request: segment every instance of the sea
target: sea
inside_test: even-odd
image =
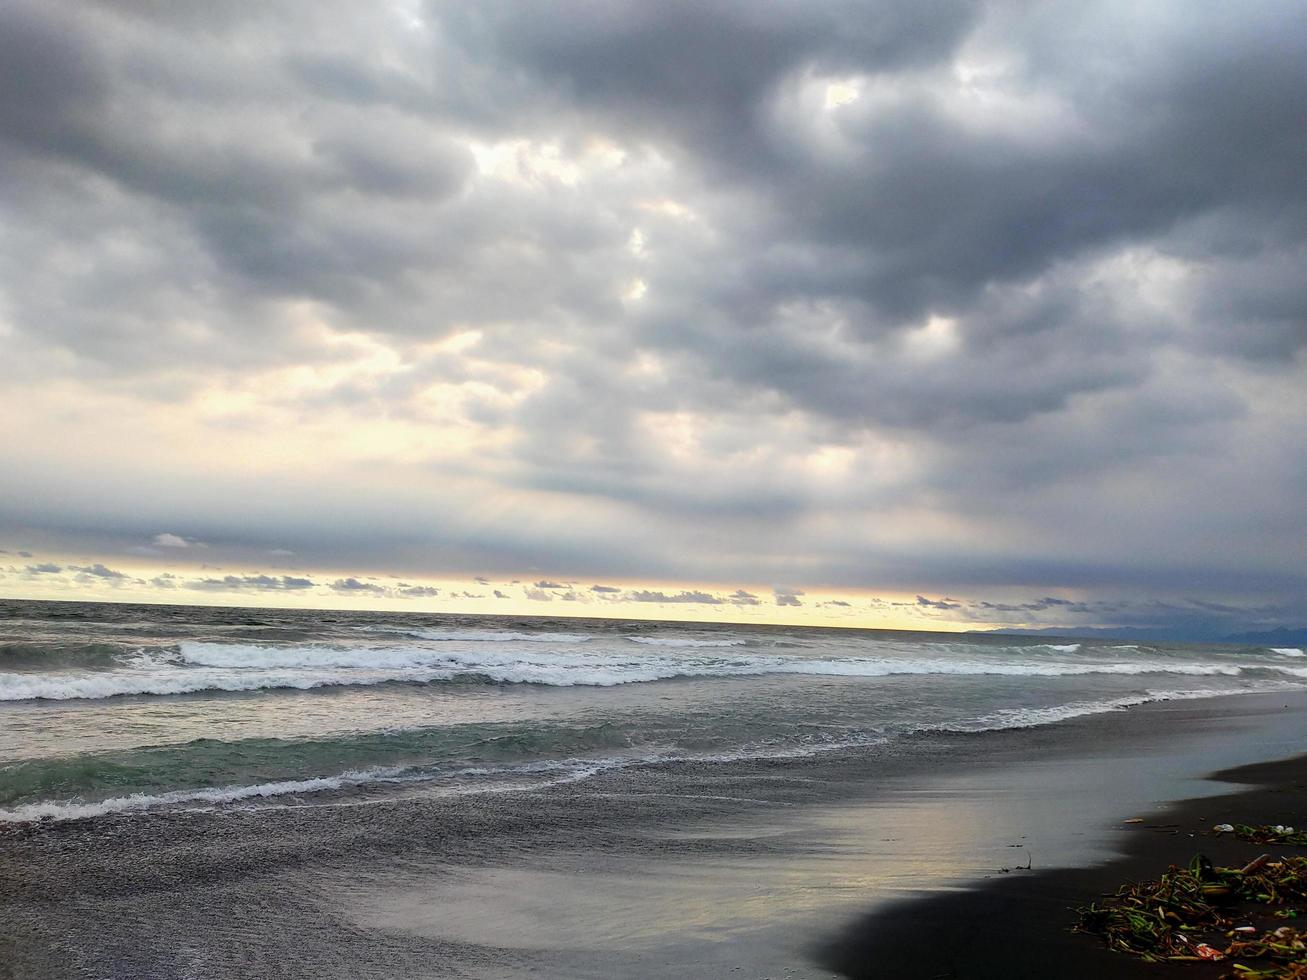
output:
[[[898,742],[1038,726],[1155,701],[1307,689],[1304,649],[997,635],[587,619],[0,601],[0,824],[27,824],[175,811],[318,807],[412,798],[515,793],[663,763],[802,759],[844,749],[878,750]]]

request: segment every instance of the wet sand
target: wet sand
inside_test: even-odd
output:
[[[1301,826],[1307,816],[1307,755],[1290,759],[1241,767],[1212,774],[1220,782],[1249,784],[1249,788],[1232,795],[1184,801],[1141,814],[1143,823],[1122,825],[1123,857],[1094,867],[1015,873],[962,892],[900,902],[849,924],[816,954],[816,959],[837,974],[859,980],[884,977],[1002,977],[1006,978],[1215,977],[1229,973],[1231,964],[1152,964],[1104,949],[1095,938],[1069,931],[1072,910],[1116,889],[1123,882],[1156,879],[1170,864],[1185,865],[1197,854],[1204,854],[1219,866],[1241,867],[1261,854],[1304,854],[1304,848],[1248,843],[1209,831],[1218,823],[1261,825],[1284,823]]]
[[[0,977],[721,977],[1148,976],[1139,965],[1067,932],[1075,906],[1132,875],[1151,876],[1200,847],[1219,860],[1229,844],[1189,836],[1222,819],[1302,822],[1301,790],[1259,790],[1225,800],[1211,798],[1236,787],[1201,778],[1212,770],[1307,752],[1307,696],[1262,695],[1159,704],[1035,729],[907,740],[894,746],[787,761],[646,766],[540,791],[309,806],[132,815],[0,831]],[[1255,776],[1301,780],[1294,764],[1252,771]],[[1164,812],[1165,800],[1208,797]],[[1149,825],[1122,825],[1129,816],[1147,816]]]

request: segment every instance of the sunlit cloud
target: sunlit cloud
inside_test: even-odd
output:
[[[210,10],[18,1],[0,10],[0,53],[12,76],[0,103],[0,152],[13,193],[0,198],[0,542],[15,561],[4,594],[420,605],[431,610],[769,617],[846,625],[1107,624],[1130,596],[1140,617],[1223,626],[1196,602],[1222,604],[1258,624],[1293,615],[1307,596],[1300,500],[1307,498],[1307,212],[1300,186],[1303,22],[1287,5],[1256,2],[1235,7],[969,4],[615,6],[601,19],[586,4],[323,4]]]

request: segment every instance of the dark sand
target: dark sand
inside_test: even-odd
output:
[[[1172,864],[1185,865],[1196,853],[1206,854],[1216,865],[1241,867],[1261,854],[1304,854],[1304,848],[1245,843],[1229,835],[1213,835],[1209,829],[1219,823],[1303,825],[1307,812],[1307,755],[1286,760],[1246,766],[1212,775],[1223,782],[1250,784],[1250,788],[1233,795],[1190,800],[1141,814],[1144,824],[1123,824],[1124,857],[1098,866],[1050,871],[1013,871],[974,890],[901,902],[852,923],[817,953],[817,959],[837,974],[859,980],[887,977],[1000,977],[1005,978],[1216,977],[1229,972],[1231,963],[1155,964],[1104,949],[1095,937],[1070,932],[1074,910],[1127,882],[1154,879]]]
[[[0,978],[190,978],[610,978],[1060,977],[1165,976],[1069,932],[1074,908],[1129,877],[1150,877],[1201,848],[1216,860],[1244,860],[1253,847],[1195,836],[1219,820],[1305,823],[1301,762],[1240,772],[1284,782],[1277,788],[1157,810],[1166,801],[1234,789],[1201,778],[1211,770],[1307,752],[1307,696],[1265,695],[1155,704],[1036,729],[906,740],[895,745],[796,760],[645,766],[538,791],[314,806],[127,815],[0,831]],[[1121,825],[1131,815],[1179,827]],[[1036,870],[1000,872],[1031,860]]]

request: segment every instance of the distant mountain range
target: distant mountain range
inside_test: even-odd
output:
[[[1003,635],[1036,636],[1051,636],[1092,639],[1096,638],[1146,641],[1199,642],[1227,643],[1278,647],[1307,646],[1307,627],[1293,628],[1279,627],[1269,630],[1225,634],[1208,629],[1176,627],[1052,627],[1035,629],[1005,629],[974,631]]]
[[[1273,630],[1234,634],[1224,637],[1225,642],[1263,645],[1275,647],[1300,645],[1307,644],[1307,628],[1300,628],[1292,629],[1280,627]]]

